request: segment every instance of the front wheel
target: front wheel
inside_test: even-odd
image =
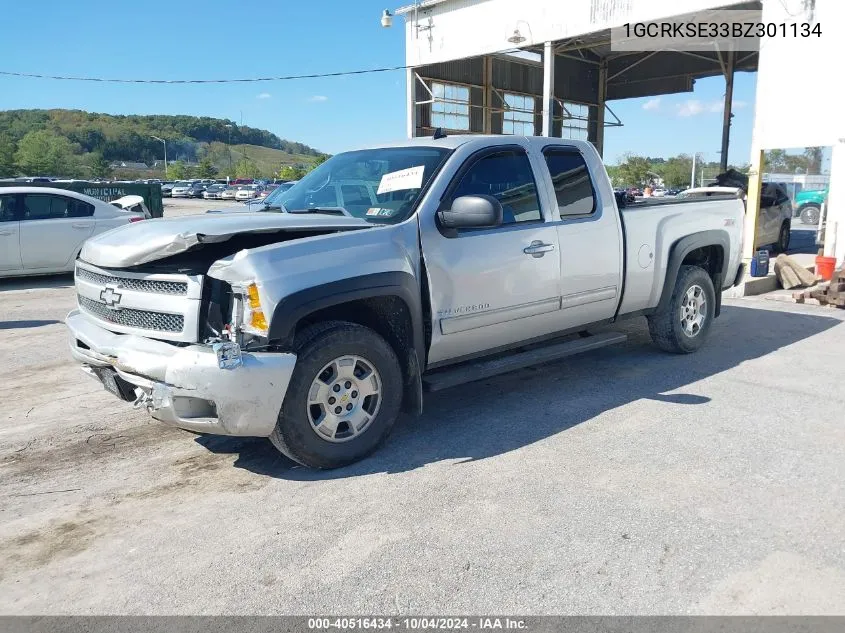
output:
[[[800,213],[801,223],[811,225],[818,224],[820,217],[820,213],[821,211],[819,207],[813,205],[809,206],[805,206]]]
[[[662,350],[674,353],[690,353],[699,349],[703,344],[709,332],[715,313],[715,293],[712,280],[706,271],[699,267],[687,265],[680,268],[670,300],[663,310],[648,317],[648,327],[652,339]]]
[[[294,346],[297,352],[297,360],[271,440],[278,450],[295,461],[306,466],[325,469],[341,467],[357,461],[374,451],[387,437],[399,413],[402,395],[402,375],[398,359],[392,347],[380,336],[369,328],[351,322],[333,321],[313,325],[297,335]]]

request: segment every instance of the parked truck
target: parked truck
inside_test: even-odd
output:
[[[201,433],[268,437],[283,454],[302,464],[320,468],[340,467],[365,457],[383,442],[401,411],[421,413],[424,393],[621,342],[625,337],[602,326],[633,317],[646,317],[652,338],[665,351],[690,354],[702,346],[720,312],[722,291],[740,282],[744,204],[737,198],[644,203],[620,210],[599,155],[590,143],[549,138],[464,135],[423,139],[337,154],[276,199],[277,213],[212,214],[146,221],[93,238],[85,244],[74,273],[79,307],[67,316],[72,356],[110,392],[145,409],[162,422]]]

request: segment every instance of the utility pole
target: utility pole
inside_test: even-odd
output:
[[[168,178],[167,161],[166,140],[153,135],[151,137],[163,143],[164,147],[164,158],[165,176],[165,180]]]
[[[690,184],[690,188],[694,188],[695,186],[695,181],[696,161],[697,155],[698,154],[694,153],[692,159],[692,167]]]

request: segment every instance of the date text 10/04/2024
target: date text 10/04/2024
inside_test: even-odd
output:
[[[308,618],[308,630],[397,630],[401,631],[422,630],[477,630],[481,631],[504,630],[528,630],[526,621],[520,618],[498,617],[405,617],[401,618],[377,617],[325,618]]]

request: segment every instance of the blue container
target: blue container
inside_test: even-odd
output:
[[[756,252],[751,261],[750,272],[750,276],[755,277],[766,277],[769,273],[769,253],[765,250],[761,250]]]

